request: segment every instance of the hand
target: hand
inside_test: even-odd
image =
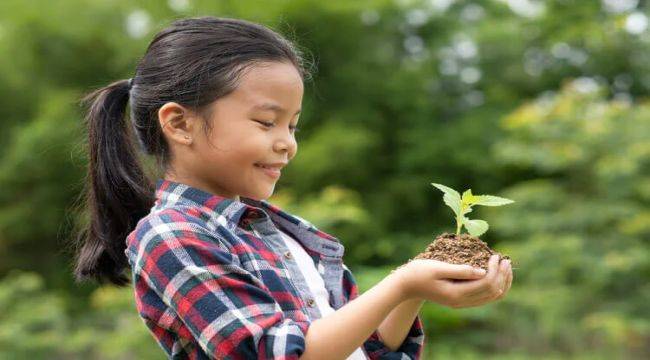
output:
[[[465,281],[456,284],[460,285],[454,290],[461,295],[462,301],[452,306],[456,308],[477,306],[502,299],[506,295],[512,284],[512,270],[510,260],[500,260],[498,255],[492,255],[488,263],[488,271],[486,276],[482,279],[474,281]]]
[[[486,274],[480,269],[467,265],[456,265],[435,260],[423,259],[413,260],[394,271],[399,279],[401,290],[408,299],[412,298],[431,301],[454,308],[477,306],[503,298],[511,286],[512,278],[512,272],[509,260],[504,260],[499,264],[499,255],[493,255],[488,262],[488,270]]]

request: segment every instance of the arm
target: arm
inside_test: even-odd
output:
[[[366,354],[371,360],[398,359],[418,359],[422,356],[424,345],[424,329],[420,318],[416,316],[414,320],[412,317],[410,327],[406,329],[406,337],[396,346],[397,350],[392,350],[396,347],[389,347],[382,339],[378,329],[381,324],[378,324],[371,336],[363,343],[363,347]],[[393,289],[399,293],[402,300],[394,306],[400,310],[394,308],[384,316],[392,318],[398,318],[403,315],[400,304],[406,303],[412,298],[404,288],[404,277],[401,272],[394,271],[387,275],[395,285]],[[342,280],[344,298],[348,301],[353,301],[360,297],[355,278],[350,269],[343,263],[344,270]],[[387,324],[393,323],[390,319]],[[386,321],[384,317],[382,324]]]
[[[380,325],[378,330],[380,338],[391,351],[396,351],[404,341],[424,302],[424,300],[414,299],[409,299],[401,303],[394,309],[390,313],[384,321]]]
[[[367,340],[393,308],[404,300],[398,279],[394,276],[388,276],[375,286],[325,318],[311,322],[297,322],[287,318],[266,285],[240,265],[235,254],[230,253],[222,244],[223,240],[187,219],[185,213],[169,212],[140,229],[137,237],[131,237],[127,251],[137,287],[156,295],[176,314],[186,327],[187,334],[196,340],[205,354],[211,358],[237,358],[291,360],[299,358],[312,359],[344,359]],[[141,297],[140,301],[147,301],[147,297]]]
[[[399,290],[397,279],[390,274],[376,285],[342,307],[335,312],[325,317],[312,322],[306,336],[306,349],[301,359],[343,359],[352,354],[355,349],[360,346],[369,338],[392,309],[405,300]]]

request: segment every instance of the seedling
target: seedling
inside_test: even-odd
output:
[[[470,219],[465,215],[472,211],[472,207],[477,205],[490,206],[500,206],[513,203],[513,200],[490,195],[473,195],[470,189],[461,194],[447,186],[435,183],[430,183],[444,193],[443,200],[454,212],[456,220],[456,234],[445,233],[438,236],[424,250],[408,262],[417,259],[431,259],[454,264],[466,264],[487,270],[488,261],[491,255],[498,254],[500,259],[510,259],[508,255],[503,255],[493,250],[483,241],[477,237],[486,232],[489,227],[487,222],[479,219]],[[460,234],[463,226],[468,230],[469,234]]]
[[[443,200],[453,211],[456,217],[456,235],[460,236],[461,229],[464,225],[470,235],[478,237],[483,234],[488,230],[489,226],[486,221],[477,219],[470,219],[464,216],[472,211],[472,207],[476,205],[491,206],[500,206],[509,204],[515,202],[512,200],[490,195],[473,195],[471,189],[466,190],[461,197],[460,193],[447,186],[435,183],[430,184],[444,192]]]

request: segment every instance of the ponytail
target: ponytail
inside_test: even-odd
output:
[[[139,163],[136,150],[125,119],[125,112],[131,88],[130,80],[121,80],[88,94],[83,100],[83,104],[90,104],[86,117],[89,158],[85,197],[85,205],[89,218],[79,233],[78,238],[79,249],[74,273],[77,281],[93,279],[101,283],[106,281],[118,285],[126,285],[130,279],[122,273],[128,265],[124,251],[126,247],[126,237],[136,225],[138,220],[147,214],[154,201],[154,188]]]

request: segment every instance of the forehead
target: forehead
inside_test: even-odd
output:
[[[292,109],[299,109],[302,98],[304,89],[302,80],[298,71],[292,64],[276,62],[269,62],[254,65],[246,70],[240,80],[239,86],[232,94],[246,103],[247,107],[253,108],[257,105],[261,105],[265,103],[277,103],[284,107],[289,107]]]

